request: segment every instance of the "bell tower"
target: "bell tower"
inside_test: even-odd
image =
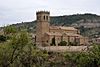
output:
[[[50,13],[47,11],[38,11],[37,13],[36,11],[37,20],[36,18],[37,23],[36,28],[36,44],[41,46],[43,44],[43,40],[44,34],[45,32],[49,32],[49,27],[50,15],[49,17]]]

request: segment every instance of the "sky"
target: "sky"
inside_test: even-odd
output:
[[[95,14],[100,15],[100,0],[0,0],[0,26],[4,26],[6,25],[18,23],[22,22],[33,21],[36,19],[36,11],[50,11],[50,15],[53,16],[57,16],[70,15],[75,14],[79,13],[77,14],[91,13]]]

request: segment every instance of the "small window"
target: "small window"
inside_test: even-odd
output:
[[[48,44],[48,39],[47,42]]]
[[[37,16],[37,20],[40,20],[41,16]]]
[[[44,15],[44,19],[45,21],[45,17]]]
[[[37,20],[39,20],[39,17],[37,15]]]
[[[46,16],[46,20],[48,20],[48,16]]]

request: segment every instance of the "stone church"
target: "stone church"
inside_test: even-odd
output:
[[[40,46],[45,46],[43,45],[48,46],[50,46],[52,43],[53,38],[55,41],[55,45],[58,46],[58,44],[62,41],[66,41],[67,43],[66,45],[70,44],[69,45],[71,44],[68,43],[75,43],[77,42],[77,44],[82,45],[86,45],[88,43],[88,39],[87,38],[82,36],[81,34],[80,36],[79,30],[73,27],[58,26],[50,26],[50,22],[49,24],[50,20],[50,12],[46,11],[40,11],[36,12],[37,19],[36,22],[37,20],[36,31],[36,44]]]

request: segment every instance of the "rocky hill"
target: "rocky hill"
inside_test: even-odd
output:
[[[87,13],[85,14],[77,14],[71,15],[57,16],[51,16],[50,24],[52,25],[65,26],[73,26],[79,29],[80,30],[82,35],[87,36],[95,37],[95,35],[100,35],[100,29],[99,31],[100,27],[100,16],[99,16],[95,14],[91,14]],[[35,32],[36,25],[36,21],[31,21],[33,22],[25,22],[14,24],[13,25],[19,28],[22,27],[20,28],[24,28],[28,29],[29,32]]]

